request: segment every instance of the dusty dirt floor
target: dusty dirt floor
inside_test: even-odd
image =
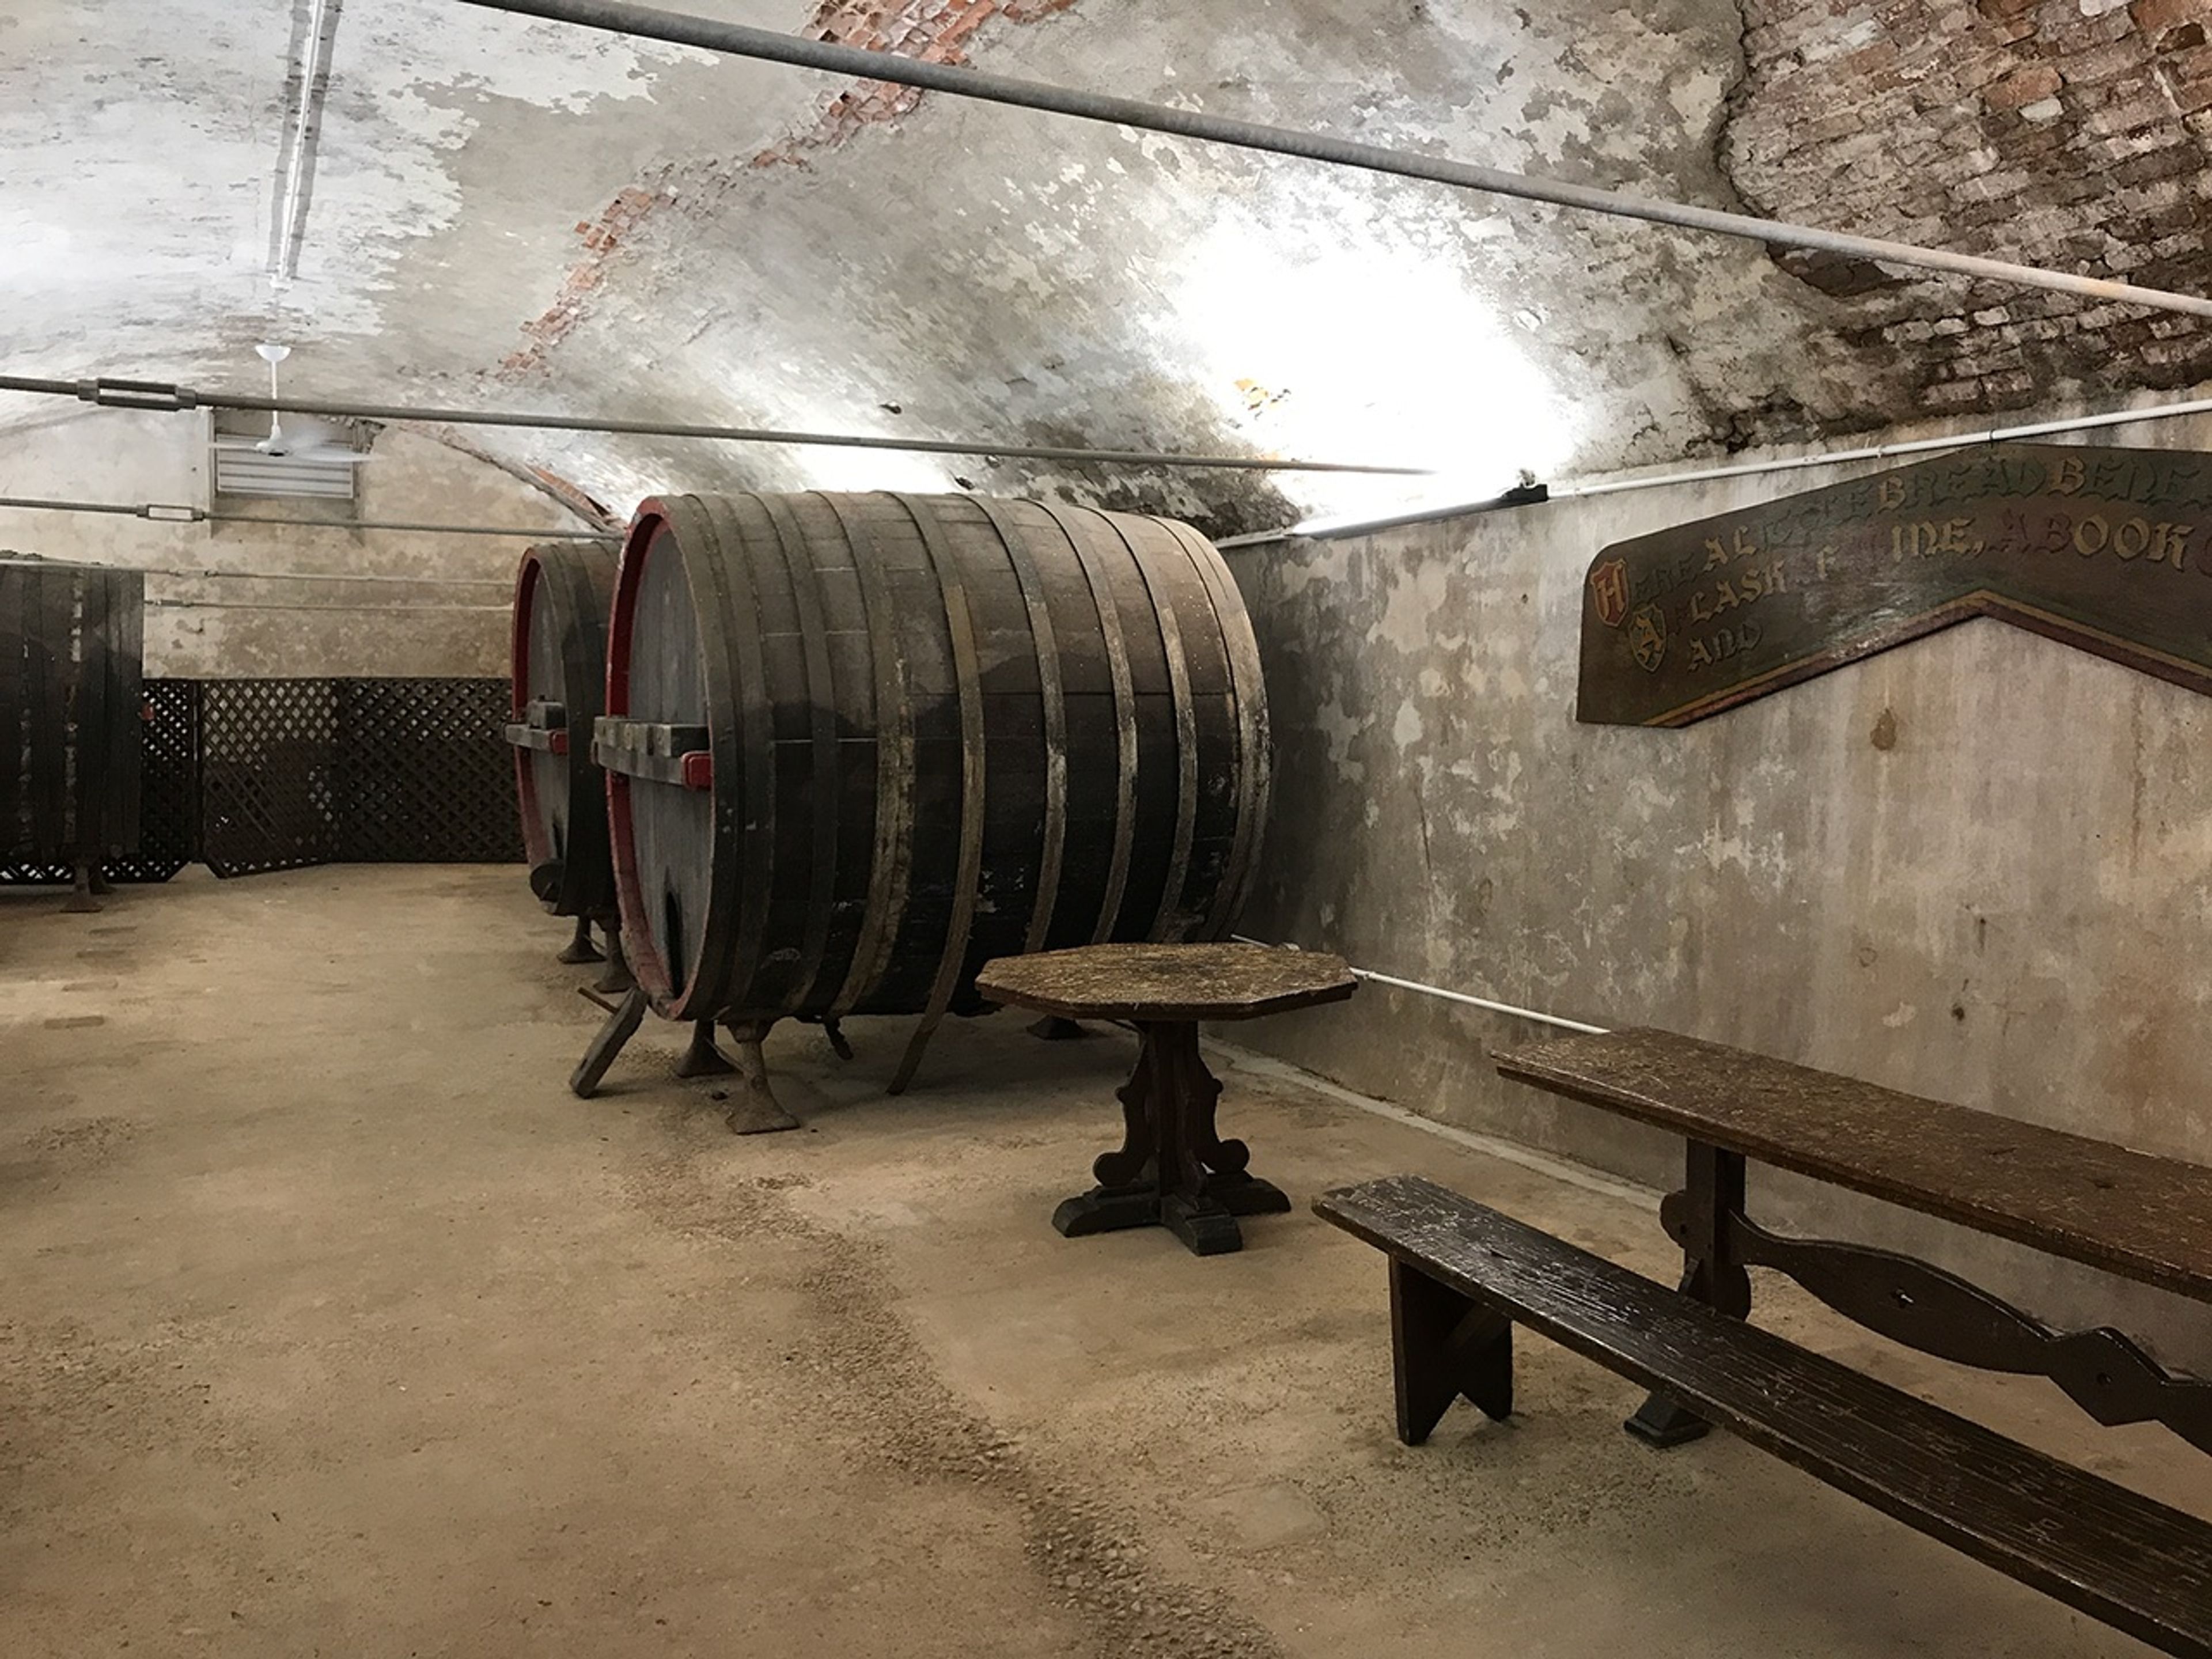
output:
[[[507,868],[336,869],[119,891],[100,916],[60,915],[52,893],[0,892],[0,1651],[31,1656],[1637,1656],[1638,1659],[2064,1658],[2148,1652],[1726,1437],[1658,1455],[1620,1432],[1635,1390],[1539,1340],[1522,1342],[1519,1419],[1501,1428],[1462,1405],[1422,1449],[1394,1442],[1381,1259],[1304,1210],[1324,1188],[1385,1172],[1419,1170],[1658,1275],[1670,1269],[1649,1194],[1510,1159],[1381,1114],[1282,1068],[1221,1056],[1224,1121],[1300,1208],[1249,1223],[1243,1254],[1200,1261],[1157,1231],[1063,1242],[1046,1222],[1113,1134],[1127,1036],[1042,1044],[1012,1014],[947,1026],[907,1098],[882,1096],[908,1024],[856,1021],[849,1066],[810,1030],[780,1028],[769,1053],[801,1132],[734,1139],[702,1085],[672,1076],[679,1033],[653,1022],[590,1103],[563,1086],[599,1017],[553,956],[566,937]],[[2207,1462],[2156,1430],[2094,1431],[2047,1384],[1982,1378],[1885,1347],[1764,1279],[1762,1319],[2192,1509],[2212,1509]]]

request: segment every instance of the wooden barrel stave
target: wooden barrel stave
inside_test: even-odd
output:
[[[1228,863],[1197,937],[1212,939],[1224,933],[1253,882],[1261,839],[1272,805],[1272,751],[1267,707],[1256,638],[1228,568],[1218,550],[1192,527],[1176,520],[1161,520],[1166,529],[1183,545],[1207,591],[1224,642],[1239,736],[1237,752],[1244,760],[1237,770],[1235,787],[1238,799]]]
[[[623,559],[630,634],[609,714],[709,728],[714,760],[711,792],[626,777],[615,781],[625,907],[648,936],[639,977],[671,1018],[943,1012],[989,957],[1107,938],[1182,938],[1218,931],[1235,898],[1220,889],[1249,868],[1249,811],[1263,796],[1257,679],[1234,659],[1249,629],[1203,538],[1169,522],[973,497],[813,496],[676,498],[644,507]],[[709,712],[715,680],[730,688],[719,721]]]
[[[962,986],[992,957],[1024,950],[1039,893],[1040,852],[1047,814],[1046,726],[1031,605],[1000,522],[974,497],[951,497],[930,503],[956,557],[975,636],[978,701],[986,783],[975,908],[954,970]]]
[[[738,497],[732,501],[745,543],[762,550],[750,566],[759,626],[758,647],[769,701],[769,757],[776,807],[775,833],[769,843],[771,873],[763,950],[746,985],[746,1007],[778,1007],[791,998],[805,970],[810,945],[819,951],[815,928],[826,899],[821,884],[835,870],[819,840],[824,827],[834,836],[837,794],[819,798],[815,722],[821,678],[819,615],[810,619],[801,594],[814,598],[811,581],[791,568],[799,532],[786,509],[773,497]]]
[[[1081,881],[1073,894],[1075,917],[1088,918],[1088,931],[1066,933],[1067,944],[1098,943],[1111,937],[1121,912],[1133,834],[1132,813],[1139,739],[1128,643],[1094,516],[1046,507],[1081,579],[1077,638],[1095,647],[1095,663],[1069,676],[1066,717],[1070,744],[1070,862]],[[1079,770],[1075,747],[1084,750]]]
[[[795,597],[811,605],[815,647],[807,658],[817,797],[830,801],[830,820],[817,823],[816,850],[827,856],[827,871],[817,872],[819,910],[807,919],[813,935],[793,995],[799,1006],[826,1010],[848,980],[865,928],[877,834],[877,793],[880,770],[873,720],[877,680],[866,601],[854,553],[842,521],[822,497],[784,497],[788,517],[782,540]]]
[[[964,734],[954,637],[945,613],[945,585],[910,508],[893,495],[870,495],[863,510],[875,550],[884,563],[911,714],[913,838],[908,865],[906,911],[894,926],[893,947],[882,976],[856,1006],[856,1012],[911,1012],[926,1006],[941,964],[944,940],[956,920],[962,848],[954,831],[963,820]],[[938,826],[944,833],[921,833],[927,826]]]

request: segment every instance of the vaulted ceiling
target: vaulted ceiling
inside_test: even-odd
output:
[[[251,388],[257,339],[289,340],[288,391],[888,434],[1380,459],[1439,467],[1425,495],[1492,494],[1525,471],[1546,477],[1947,416],[2101,400],[2212,378],[2212,325],[2067,298],[1898,273],[957,100],[850,82],[432,0],[14,0],[0,15],[0,371],[73,377],[100,372]],[[692,12],[1638,191],[2203,293],[2212,285],[2212,0],[1553,0],[1542,6],[1407,0],[671,0]],[[664,487],[981,487],[1165,508],[1225,532],[1397,502],[1405,481],[1105,471],[996,461],[477,430],[470,441],[575,483],[618,512]]]

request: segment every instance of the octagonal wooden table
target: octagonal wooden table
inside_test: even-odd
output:
[[[1279,1188],[1249,1174],[1248,1146],[1218,1135],[1214,1119],[1221,1086],[1201,1060],[1198,1023],[1243,1020],[1348,999],[1358,983],[1343,961],[1333,956],[1236,944],[1102,945],[995,960],[986,964],[975,982],[986,999],[1074,1019],[1118,1019],[1134,1024],[1142,1042],[1135,1069],[1118,1093],[1124,1115],[1125,1143],[1095,1161],[1093,1189],[1060,1204],[1052,1220],[1056,1230],[1070,1238],[1143,1225],[1164,1225],[1198,1255],[1231,1253],[1243,1246],[1237,1216],[1286,1212],[1291,1206]]]

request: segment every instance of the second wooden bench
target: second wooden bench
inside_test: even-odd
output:
[[[2049,1376],[2103,1423],[2158,1420],[2212,1450],[2212,1383],[2166,1370],[2118,1331],[2057,1332],[1943,1270],[1888,1251],[1771,1233],[1744,1214],[1744,1161],[1752,1156],[2203,1299],[2212,1299],[2212,1171],[1657,1031],[1573,1039],[1499,1059],[1501,1073],[1683,1133],[1689,1141],[1686,1188],[1666,1201],[1665,1221],[1686,1257],[1682,1286],[1672,1290],[1417,1176],[1395,1177],[1325,1195],[1315,1209],[1389,1256],[1399,1437],[1418,1444],[1460,1396],[1500,1419],[1512,1411],[1511,1328],[1520,1323],[1652,1390],[1630,1427],[1656,1446],[1680,1444],[1716,1424],[1968,1554],[2170,1653],[2212,1659],[2212,1525],[2032,1449],[1748,1323],[1750,1263],[1778,1267],[1843,1313],[1911,1346],[1975,1365]]]

